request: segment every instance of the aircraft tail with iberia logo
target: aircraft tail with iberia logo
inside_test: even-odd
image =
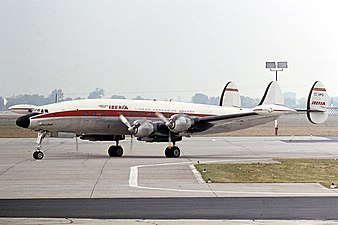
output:
[[[330,99],[326,91],[325,87],[320,81],[316,81],[311,88],[307,102],[307,117],[310,122],[314,124],[317,124],[325,122],[328,117],[328,110],[330,102]]]

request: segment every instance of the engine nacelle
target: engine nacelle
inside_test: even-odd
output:
[[[169,120],[168,127],[172,132],[177,133],[185,132],[192,126],[194,122],[191,118],[186,115],[182,115],[176,114],[177,115],[173,115]]]
[[[150,135],[150,134],[154,132],[154,125],[149,121],[142,121],[138,120],[134,122],[132,128],[132,134],[137,137],[146,137]]]

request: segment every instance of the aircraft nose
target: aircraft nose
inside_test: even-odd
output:
[[[20,117],[16,120],[16,124],[18,127],[27,128],[29,127],[30,123],[30,117],[33,115],[29,114],[27,115],[25,115]]]

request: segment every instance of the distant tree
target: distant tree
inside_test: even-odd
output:
[[[255,98],[255,99],[245,96],[240,96],[241,102],[241,106],[245,108],[252,108],[258,105],[259,101],[259,99]]]
[[[112,94],[111,99],[126,99],[126,97],[125,96],[117,95],[113,95]]]
[[[192,103],[203,104],[208,104],[208,100],[209,100],[208,96],[202,93],[196,93],[192,98]]]
[[[338,97],[331,97],[330,102],[330,106],[332,103],[334,107],[337,107],[338,105]]]
[[[287,107],[292,108],[296,108],[298,107],[297,100],[293,98],[286,97],[285,99],[284,97],[284,105]]]
[[[213,105],[219,105],[220,98],[218,97],[209,97],[208,100],[208,104]]]
[[[100,88],[96,88],[94,91],[89,93],[88,99],[99,99],[103,97],[104,95],[105,90],[104,92],[104,90]]]
[[[60,89],[57,89],[53,90],[51,94],[46,98],[49,98],[52,102],[56,102],[56,99],[59,103],[60,102],[64,101],[64,94],[62,90]],[[56,98],[57,96],[57,100]]]
[[[73,99],[75,100],[79,100],[84,99],[86,98],[77,97],[75,98]]]
[[[284,94],[283,92],[283,97],[286,98],[290,98],[296,100],[297,100],[296,95],[296,93],[292,92],[285,92]]]
[[[38,105],[38,106],[50,103],[52,102],[48,101],[44,96],[36,94],[32,95],[24,94],[26,95],[22,95],[12,96],[8,98],[7,97],[8,102],[6,106],[7,107],[8,107],[19,104],[27,104]]]
[[[298,101],[298,108],[301,109],[305,109],[307,104],[307,98],[303,97],[304,98],[298,99],[297,103]]]
[[[69,101],[74,100],[70,97],[66,97],[63,101]]]
[[[4,102],[4,98],[2,97],[0,97],[0,111],[2,111],[6,110],[6,107]]]
[[[138,97],[133,98],[133,100],[146,100],[142,97],[140,96],[136,96]]]
[[[286,107],[293,108],[297,108],[298,106],[297,102],[296,93],[292,92],[287,92],[283,94],[284,100],[284,104]]]

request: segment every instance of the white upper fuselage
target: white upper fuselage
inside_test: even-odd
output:
[[[252,109],[245,109],[234,107],[227,107],[189,103],[162,101],[129,100],[115,99],[87,99],[85,100],[76,100],[51,104],[38,107],[32,112],[43,113],[32,117],[31,116],[29,128],[35,130],[44,130],[52,132],[70,132],[78,134],[86,133],[107,134],[129,134],[125,126],[119,119],[119,115],[123,115],[131,121],[145,119],[155,121],[160,121],[154,112],[159,112],[169,119],[172,115],[179,114],[184,114],[193,117],[200,117],[211,116],[228,115],[249,112],[253,112]]]
[[[156,112],[176,114],[181,113],[198,116],[201,115],[222,115],[232,113],[237,113],[242,111],[242,108],[229,107],[209,105],[179,102],[161,101],[137,100],[113,99],[86,99],[82,100],[77,100],[55,103],[38,107],[35,108],[33,112],[38,112],[42,109],[46,110],[47,109],[49,113],[61,112],[65,111],[78,110],[89,110],[110,111],[117,111],[126,112],[130,111],[139,112]]]

